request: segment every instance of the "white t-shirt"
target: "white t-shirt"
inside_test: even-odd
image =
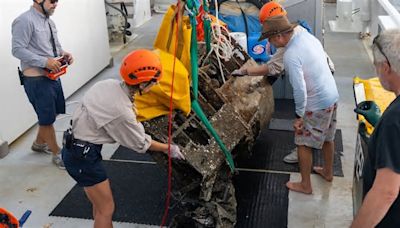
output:
[[[289,80],[292,85],[297,115],[302,117],[306,110],[309,111],[321,110],[329,107],[338,101],[339,96],[335,81],[328,65],[325,52],[319,40],[305,30],[298,33],[294,33],[286,48],[283,59],[285,71],[289,76]]]

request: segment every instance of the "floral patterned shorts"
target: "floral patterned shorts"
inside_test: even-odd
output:
[[[303,120],[303,127],[300,131],[295,133],[295,144],[307,146],[312,148],[321,149],[325,141],[329,142],[334,140],[336,129],[336,115],[337,105],[336,103],[331,106],[327,108],[322,110],[312,111],[306,111]]]

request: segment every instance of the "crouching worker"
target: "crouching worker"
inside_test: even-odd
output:
[[[112,217],[114,210],[114,202],[107,174],[101,163],[102,159],[101,151],[103,143],[118,143],[139,153],[144,153],[148,150],[167,153],[168,145],[151,139],[145,132],[142,124],[136,120],[134,104],[134,98],[137,93],[141,94],[149,91],[151,87],[161,79],[161,63],[159,57],[154,53],[148,50],[137,50],[130,53],[123,59],[120,71],[123,81],[110,79],[99,82],[89,89],[83,98],[81,105],[75,111],[72,118],[72,131],[64,133],[64,146],[62,150],[62,157],[68,173],[84,190],[93,207],[94,227],[112,227]],[[177,145],[170,145],[170,153],[173,158],[185,159]]]

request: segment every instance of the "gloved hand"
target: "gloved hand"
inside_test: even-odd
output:
[[[180,150],[179,146],[175,145],[176,144],[171,144],[170,147],[170,154],[172,158],[181,159],[181,160],[185,160],[185,159],[184,155],[180,152]]]
[[[354,111],[355,112],[363,116],[371,125],[375,127],[375,126],[378,122],[380,118],[381,114],[380,110],[376,103],[373,101],[364,101],[359,103]]]
[[[234,70],[231,74],[231,76],[235,77],[239,77],[246,76],[248,74],[247,69],[238,69]]]

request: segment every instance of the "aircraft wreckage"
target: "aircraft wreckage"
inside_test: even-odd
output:
[[[170,227],[233,227],[236,222],[236,205],[235,190],[231,178],[236,174],[232,170],[229,163],[219,144],[203,123],[198,115],[192,110],[188,116],[178,111],[173,113],[172,141],[180,146],[182,153],[187,157],[185,161],[172,160],[172,198],[184,208],[184,212],[173,217]],[[243,77],[230,77],[232,71],[240,68],[244,65],[252,65],[257,64],[234,39],[228,39],[233,49],[230,58],[221,59],[217,55],[217,49],[208,52],[205,43],[199,43],[197,65],[198,63],[198,103],[233,159],[240,153],[249,153],[257,136],[270,120],[274,107],[273,90],[266,77],[261,76]],[[146,132],[156,140],[168,142],[168,116],[166,115],[143,122]],[[168,159],[165,155],[158,153],[151,153],[154,160],[161,166],[168,170]],[[212,37],[214,43],[219,41]]]

